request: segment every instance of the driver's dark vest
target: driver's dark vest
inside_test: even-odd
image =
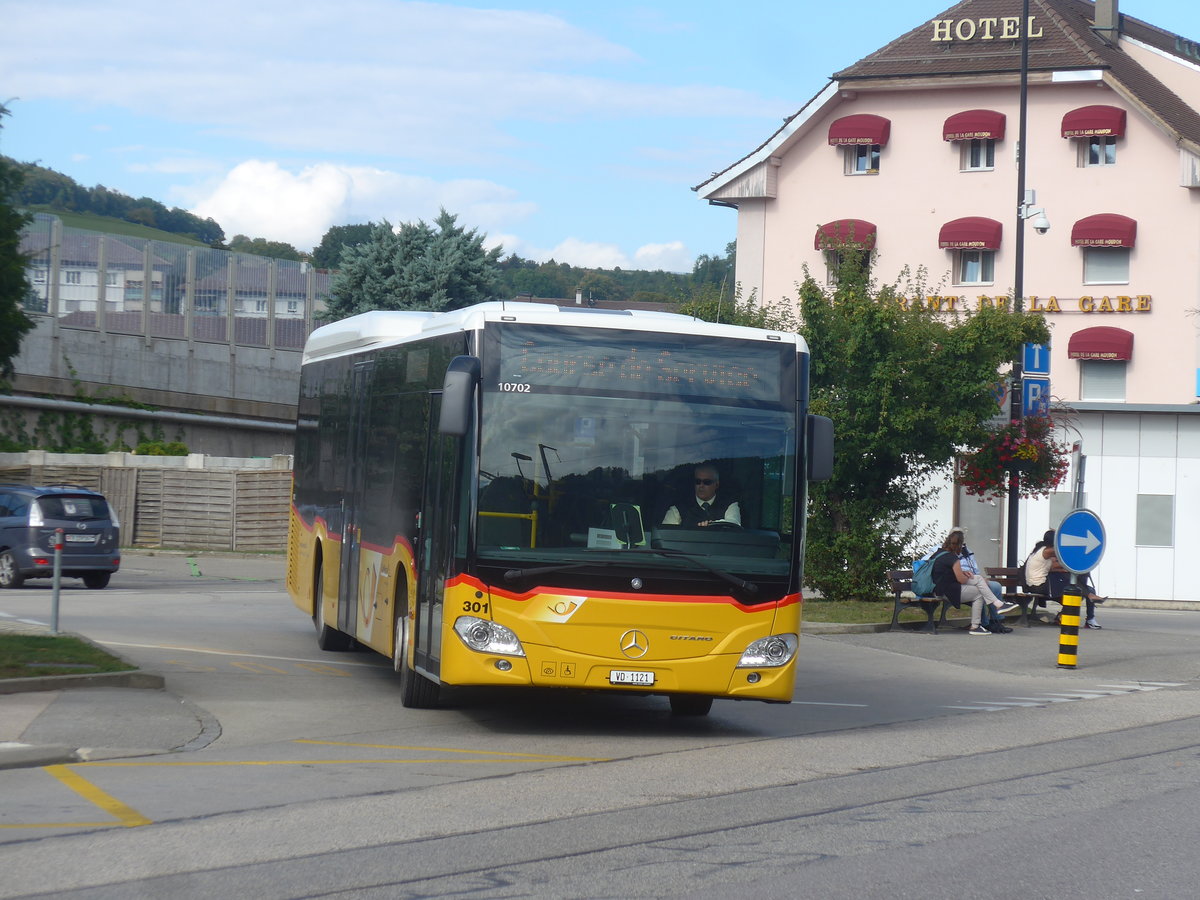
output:
[[[681,526],[694,526],[702,521],[722,519],[727,508],[731,505],[733,501],[725,502],[717,498],[710,502],[710,509],[706,512],[696,503],[694,498],[689,498],[676,506],[681,518]]]

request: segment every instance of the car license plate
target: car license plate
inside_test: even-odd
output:
[[[65,535],[65,541],[69,543],[95,543],[97,539],[97,535],[93,534],[79,534],[69,533]]]
[[[655,681],[655,672],[647,671],[623,670],[610,670],[609,680],[611,684],[617,684],[647,686],[653,685]]]

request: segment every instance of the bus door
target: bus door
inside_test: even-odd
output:
[[[419,557],[414,665],[429,675],[438,676],[440,669],[444,591],[454,552],[455,526],[455,509],[454,500],[459,439],[453,436],[440,434],[438,430],[442,398],[440,393],[431,393],[430,398],[426,461],[420,514]]]
[[[352,374],[350,395],[347,399],[351,412],[347,448],[347,466],[346,483],[343,495],[343,519],[337,628],[347,635],[355,635],[358,604],[362,504],[366,487],[366,454],[368,443],[367,426],[370,407],[369,390],[374,367],[374,360],[355,364]]]

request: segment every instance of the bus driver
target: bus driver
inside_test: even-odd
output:
[[[682,525],[686,527],[704,527],[715,521],[741,525],[740,508],[738,501],[718,497],[720,481],[719,474],[713,465],[698,465],[694,470],[694,493],[693,502],[684,501],[670,507],[664,516],[662,525]]]

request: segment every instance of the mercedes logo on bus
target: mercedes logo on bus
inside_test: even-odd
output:
[[[643,657],[648,652],[649,644],[648,638],[644,632],[635,629],[624,632],[619,641],[620,650],[627,658],[636,659]]]

